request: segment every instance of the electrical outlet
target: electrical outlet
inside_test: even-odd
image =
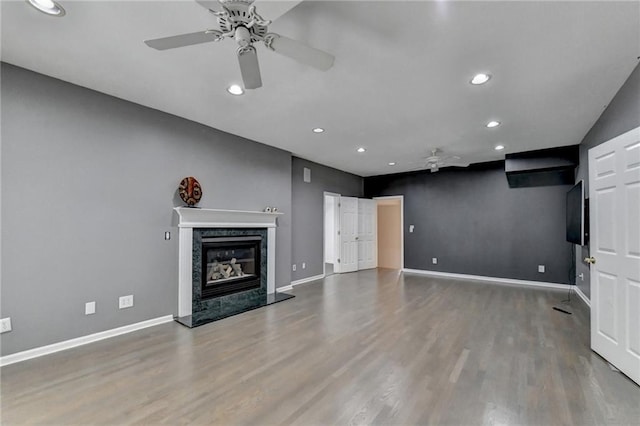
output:
[[[434,265],[438,263],[438,259],[435,257],[433,258],[432,259],[432,264],[434,264]]]
[[[85,305],[85,315],[90,315],[95,314],[96,310],[96,302],[94,301],[90,302],[87,302]]]
[[[292,270],[295,271],[296,271],[297,267],[296,264],[293,264],[292,266]]]
[[[0,333],[3,333],[12,331],[11,317],[7,317],[0,320]]]
[[[582,281],[584,281],[584,273],[580,273],[578,276],[581,280]]]
[[[541,273],[545,273],[545,265],[538,265],[538,272]]]
[[[302,264],[302,269],[306,269],[306,264],[304,261]]]
[[[123,296],[119,298],[119,309],[121,309],[133,307],[134,304],[133,295],[126,295],[128,296]]]

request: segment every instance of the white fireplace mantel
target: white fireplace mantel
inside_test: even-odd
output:
[[[209,228],[250,227],[267,228],[276,227],[276,218],[283,214],[279,212],[243,211],[235,210],[208,209],[181,207],[177,207],[173,209],[177,212],[179,219],[178,227],[183,228]]]
[[[179,238],[179,278],[178,317],[188,316],[192,314],[192,270],[193,228],[267,228],[267,294],[275,293],[275,276],[276,218],[283,214],[279,212],[242,211],[232,210],[208,209],[181,207],[174,208],[178,216]]]

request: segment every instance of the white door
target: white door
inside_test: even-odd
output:
[[[358,199],[358,270],[377,268],[377,202],[369,199]]]
[[[341,197],[338,198],[339,220],[339,229],[338,234],[339,246],[339,257],[338,257],[335,271],[339,273],[358,271],[358,199],[353,197]]]
[[[589,150],[590,237],[591,289],[591,348],[640,385],[640,127]]]

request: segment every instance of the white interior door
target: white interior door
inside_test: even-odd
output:
[[[341,197],[338,198],[339,224],[338,238],[339,242],[339,256],[337,260],[335,272],[341,273],[358,271],[358,199],[353,197]]]
[[[369,199],[358,199],[358,270],[377,268],[377,202]]]
[[[589,172],[591,260],[591,348],[640,385],[640,127],[589,150]]]

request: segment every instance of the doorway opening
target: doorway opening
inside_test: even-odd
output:
[[[391,196],[375,198],[377,202],[378,267],[400,270],[404,268],[403,213],[403,196]]]
[[[339,256],[338,243],[338,231],[339,227],[338,212],[338,204],[340,195],[332,193],[326,192],[324,194],[324,275],[327,276],[332,275],[336,269],[335,265]]]

